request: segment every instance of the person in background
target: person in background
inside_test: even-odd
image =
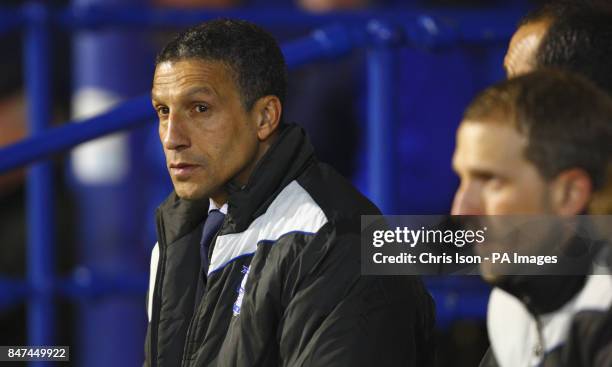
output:
[[[612,4],[604,1],[593,1],[562,0],[549,2],[526,16],[521,22],[510,43],[504,62],[504,67],[509,78],[514,76],[540,68],[553,67],[574,72],[586,77],[612,96],[612,70],[608,61],[612,55]],[[606,186],[595,195],[588,210],[589,214],[612,214],[612,167],[608,167]]]
[[[612,70],[608,61],[612,55],[612,11],[608,8],[600,8],[587,8],[580,11],[576,11],[566,17],[560,18],[551,26],[537,51],[536,62],[536,67],[554,67],[578,73],[588,78],[609,94],[612,95]],[[607,170],[606,187],[596,193],[588,211],[591,214],[612,214],[612,165]]]
[[[548,31],[551,25],[556,21],[577,10],[588,6],[585,1],[569,0],[549,1],[543,5],[538,7],[520,20],[518,27],[511,39],[505,56],[503,66],[508,77],[516,76],[533,70],[536,66],[536,60],[535,55],[541,43]]]
[[[500,83],[479,94],[466,110],[458,131],[453,166],[461,180],[451,209],[453,215],[542,215],[575,216],[585,212],[597,191],[603,187],[607,167],[612,159],[612,98],[584,78],[551,70],[534,71]],[[489,299],[487,324],[491,346],[480,366],[522,367],[533,366],[610,366],[612,362],[612,336],[607,331],[611,329],[612,276],[588,276],[591,262],[586,262],[581,275],[553,276],[501,275],[494,276],[483,270],[483,278],[495,287]],[[609,249],[604,247],[596,256],[605,256]],[[569,240],[559,246],[570,246]]]

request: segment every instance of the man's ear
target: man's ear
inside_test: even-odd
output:
[[[593,190],[591,178],[585,170],[578,168],[573,168],[562,172],[552,181],[552,203],[555,213],[559,215],[577,215],[583,213],[587,208],[592,196]]]
[[[257,126],[256,127],[258,139],[261,141],[266,141],[272,136],[279,126],[282,110],[282,106],[278,97],[273,95],[261,97],[254,106],[254,111],[256,115]]]

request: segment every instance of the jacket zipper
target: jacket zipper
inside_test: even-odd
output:
[[[204,287],[204,292],[201,299],[197,300],[198,304],[188,326],[183,355],[181,363],[181,367],[187,366],[187,360],[186,356],[189,356],[192,352],[189,347],[191,345],[193,336],[192,334],[193,325],[197,317],[200,313],[200,309],[202,305],[207,292],[206,291],[208,287],[208,278]],[[218,235],[226,225],[227,219],[227,214],[220,228],[211,240],[211,244],[215,244],[217,239]],[[212,257],[212,253],[214,250],[214,246],[209,249],[208,258],[208,262],[210,267],[210,261]]]

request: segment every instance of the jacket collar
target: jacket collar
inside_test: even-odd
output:
[[[158,237],[162,244],[168,245],[172,243],[196,229],[202,222],[206,215],[209,204],[209,199],[195,200],[184,200],[179,198],[174,190],[167,199],[161,204],[156,213],[157,219],[157,227]]]
[[[503,277],[501,281],[495,285],[519,299],[532,314],[536,316],[556,311],[573,297],[583,288],[587,276],[592,270],[593,263],[596,258],[601,256],[601,251],[604,246],[603,242],[576,235],[568,242],[555,269],[563,269],[566,275],[515,275]]]
[[[281,127],[278,138],[257,164],[247,184],[241,188],[229,183],[228,215],[221,231],[223,234],[243,231],[258,216],[266,210],[269,205],[282,189],[301,174],[314,160],[314,151],[303,129],[295,124],[286,124]],[[195,200],[182,200],[173,191],[157,210],[158,234],[162,243],[170,244],[196,229],[202,222],[206,216],[209,203],[209,199]]]
[[[596,312],[608,312],[612,304],[612,276],[608,275],[586,276],[584,285],[574,296],[555,311],[534,316],[524,303],[511,294],[499,288],[493,289],[489,302],[487,316],[487,327],[493,351],[499,366],[517,366],[542,365],[542,359],[558,347],[564,344],[568,338],[576,321],[575,316],[583,311]],[[541,353],[534,353],[537,349]]]
[[[228,185],[229,199],[228,222],[222,231],[223,234],[243,231],[257,217],[264,212],[281,190],[300,175],[314,160],[314,151],[303,129],[295,124],[287,124],[282,126],[278,138],[257,164],[247,184],[241,188],[231,184]]]

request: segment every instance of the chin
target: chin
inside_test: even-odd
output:
[[[184,200],[199,200],[208,198],[206,191],[199,187],[195,185],[182,183],[177,183],[179,184],[174,184],[174,189],[178,197]]]
[[[501,280],[501,276],[492,274],[481,274],[482,277],[485,282],[493,286],[498,284]]]
[[[493,286],[496,286],[502,283],[506,277],[506,275],[500,274],[500,265],[495,266],[488,264],[485,266],[480,265],[480,274],[483,280],[487,283]]]

